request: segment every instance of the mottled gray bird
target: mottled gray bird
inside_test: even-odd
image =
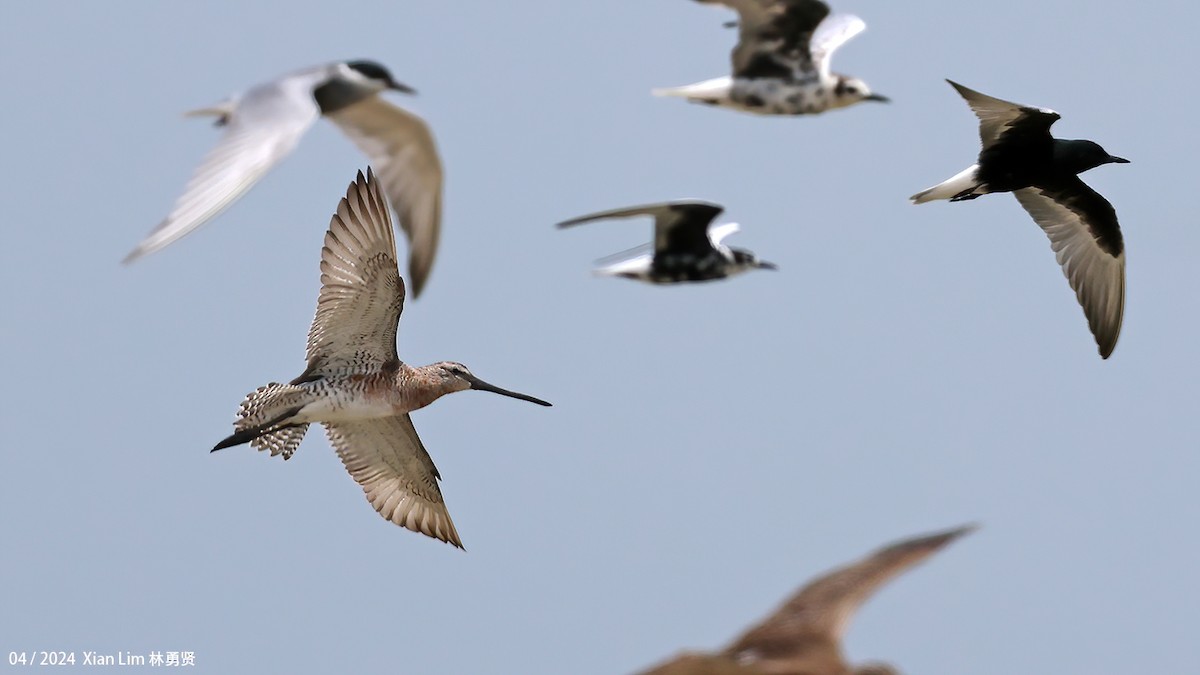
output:
[[[956,201],[970,200],[991,192],[1011,192],[1048,236],[1057,259],[1084,312],[1102,357],[1107,359],[1115,348],[1122,325],[1125,294],[1125,259],[1123,238],[1113,205],[1078,178],[1078,174],[1104,164],[1129,162],[1110,154],[1091,140],[1067,140],[1052,138],[1050,128],[1061,116],[1052,110],[1026,106],[994,98],[947,80],[963,97],[979,118],[982,147],[977,163],[939,184],[910,197],[915,204],[941,199]]]
[[[886,97],[876,94],[860,79],[831,72],[830,61],[834,51],[867,27],[861,18],[847,14],[830,15],[829,6],[819,0],[697,0],[706,4],[721,4],[738,11],[739,41],[732,53],[732,74],[685,86],[653,90],[655,95],[682,97],[692,102],[713,105],[762,115],[791,115],[814,114],[864,101],[888,102]]]
[[[652,251],[626,258],[596,269],[597,274],[622,277],[657,284],[706,281],[726,278],[753,269],[776,269],[775,264],[760,260],[750,251],[724,245],[722,240],[740,229],[737,223],[728,223],[713,227],[711,223],[724,209],[718,204],[694,200],[678,200],[609,210],[578,217],[557,224],[561,228],[604,219],[652,216],[655,222],[655,238]]]
[[[437,485],[440,475],[417,434],[409,415],[446,394],[471,389],[492,392],[549,407],[550,403],[483,382],[460,363],[442,362],[414,368],[399,360],[395,343],[406,290],[398,270],[391,218],[378,181],[370,170],[365,178],[361,172],[339,204],[324,240],[320,267],[322,285],[308,338],[306,371],[287,384],[271,383],[248,394],[240,407],[234,433],[216,444],[213,451],[245,443],[288,459],[298,447],[311,423],[323,423],[332,446],[379,514],[399,526],[463,547]]]
[[[384,90],[415,93],[411,88],[395,81],[387,69],[372,61],[345,61],[308,68],[253,87],[213,106],[192,111],[186,114],[216,116],[218,125],[226,130],[217,145],[202,161],[168,216],[124,259],[125,264],[165,247],[215,217],[244,194],[295,147],[303,135],[320,116],[331,120],[365,153],[377,171],[409,242],[409,274],[415,296],[419,295],[431,271],[439,239],[443,175],[442,166],[431,130],[421,118],[379,97]]]
[[[641,675],[895,675],[898,671],[888,664],[872,663],[851,667],[842,655],[841,640],[856,610],[884,584],[960,537],[974,530],[975,526],[964,526],[947,531],[906,540],[888,546],[859,561],[828,573],[807,584],[763,622],[751,628],[720,653],[685,653]]]

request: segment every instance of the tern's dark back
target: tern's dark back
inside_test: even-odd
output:
[[[1046,175],[1053,172],[1053,140],[1048,134],[1018,133],[1011,130],[1004,134],[992,145],[983,149],[979,156],[978,178],[993,192],[1013,191],[1036,184]]]
[[[669,252],[655,255],[652,264],[652,280],[658,283],[692,282],[722,279],[729,275],[729,262],[717,251],[711,249],[705,252]]]

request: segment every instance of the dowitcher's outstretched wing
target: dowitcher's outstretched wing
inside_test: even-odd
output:
[[[431,271],[439,240],[443,178],[443,168],[433,136],[427,124],[419,117],[377,96],[371,96],[327,115],[369,158],[409,240],[409,277],[415,297],[419,296]]]
[[[1003,136],[1023,136],[1049,140],[1050,136],[1050,128],[1061,116],[1052,110],[1026,106],[1006,101],[983,94],[952,81],[947,80],[967,102],[980,121],[980,136],[983,147],[988,148]]]
[[[741,663],[754,662],[787,662],[811,658],[805,652],[811,645],[824,645],[835,650],[853,615],[860,605],[889,580],[923,560],[952,541],[972,531],[974,526],[966,526],[944,532],[903,541],[884,548],[857,562],[829,573],[809,583],[767,619],[738,638],[724,653]],[[840,658],[835,651],[829,656]]]
[[[739,41],[732,53],[733,76],[740,78],[764,78],[791,77],[815,71],[809,44],[813,33],[830,12],[829,6],[819,0],[697,0],[706,4],[721,4],[738,11]]]
[[[320,264],[322,286],[308,339],[307,356],[309,364],[304,376],[336,374],[349,371],[357,372],[397,360],[396,343],[397,324],[403,307],[405,288],[397,267],[394,235],[386,201],[372,170],[364,177],[361,171],[339,204],[326,235]]]
[[[443,500],[438,484],[439,475],[430,456],[422,444],[408,414],[398,416],[325,424],[329,439],[350,474],[362,487],[369,502],[385,519],[413,531],[422,533],[462,548],[462,544]]]
[[[1057,258],[1086,316],[1102,357],[1107,359],[1115,347],[1122,326],[1125,291],[1125,260],[1122,236],[1115,211],[1108,201],[1074,175],[1056,185],[1026,188],[1014,191],[1014,195],[1049,237]]]

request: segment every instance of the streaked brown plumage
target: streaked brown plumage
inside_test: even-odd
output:
[[[405,285],[398,271],[394,236],[388,206],[372,171],[365,178],[361,172],[340,203],[326,235],[320,265],[322,286],[308,339],[306,371],[287,384],[271,383],[249,394],[241,405],[234,433],[216,445],[213,451],[243,443],[288,459],[300,443],[310,423],[323,423],[333,447],[378,513],[395,524],[462,547],[438,486],[439,473],[417,434],[408,413],[426,406],[446,394],[469,389],[488,391],[548,406],[548,402],[493,386],[477,378],[462,363],[444,362],[413,368],[398,359],[395,335],[405,296]]]

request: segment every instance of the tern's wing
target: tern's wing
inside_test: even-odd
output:
[[[1108,358],[1115,347],[1122,326],[1125,291],[1125,260],[1123,240],[1115,211],[1109,202],[1076,177],[1072,177],[1058,185],[1019,189],[1013,192],[1017,199],[1049,237],[1057,259],[1084,312],[1103,358]]]
[[[368,157],[383,184],[389,200],[396,211],[402,228],[409,240],[409,278],[412,284],[414,297],[419,296],[430,273],[437,249],[440,231],[443,169],[433,136],[427,124],[419,117],[376,96],[372,96],[327,115]]]
[[[706,253],[712,249],[708,234],[708,225],[723,211],[723,207],[713,203],[695,200],[678,200],[669,202],[654,203],[603,211],[582,216],[559,223],[557,227],[565,227],[603,219],[633,217],[647,215],[655,218],[655,253],[659,254],[668,251],[676,252],[689,251],[699,254]]]
[[[364,366],[378,367],[397,361],[396,342],[397,325],[403,307],[405,288],[397,268],[394,235],[389,212],[377,179],[369,169],[366,178],[360,172],[339,204],[325,237],[320,267],[322,287],[319,294],[316,313],[309,333],[307,350],[308,368],[297,380],[303,380],[311,376],[330,375],[362,370]]]
[[[304,133],[319,116],[319,110],[308,89],[272,83],[251,89],[239,100],[235,109],[225,119],[225,132],[218,144],[203,160],[169,214],[122,262],[129,263],[146,254],[159,250],[194,230],[221,212],[257,183],[259,179],[293,149]]]
[[[822,77],[828,77],[830,73],[830,64],[832,55],[838,48],[867,28],[865,22],[859,17],[848,14],[838,14],[829,16],[821,22],[812,36],[810,49],[814,65]]]
[[[386,519],[401,526],[462,548],[462,544],[444,502],[438,485],[439,473],[417,434],[408,413],[398,416],[331,423],[325,425],[329,439],[350,474],[362,487],[369,502]]]
[[[859,561],[831,572],[809,583],[767,619],[738,638],[724,653],[740,661],[785,661],[803,656],[798,651],[809,641],[840,641],[854,613],[862,603],[888,581],[925,559],[949,543],[974,529],[969,526],[891,544]]]
[[[1050,126],[1060,118],[1059,114],[1051,110],[1025,106],[995,98],[970,89],[955,82],[947,80],[967,102],[980,121],[980,136],[983,147],[987,148],[994,144],[1002,135],[1010,136],[1015,134],[1050,139]]]
[[[724,239],[740,230],[740,225],[737,223],[724,223],[724,224],[713,226],[708,229],[708,237],[713,247],[721,246]]]
[[[813,72],[813,64],[810,52],[810,38],[830,11],[828,6],[819,0],[697,0],[709,4],[721,4],[736,10],[739,15],[739,41],[732,53],[733,76],[743,78],[787,77]]]

